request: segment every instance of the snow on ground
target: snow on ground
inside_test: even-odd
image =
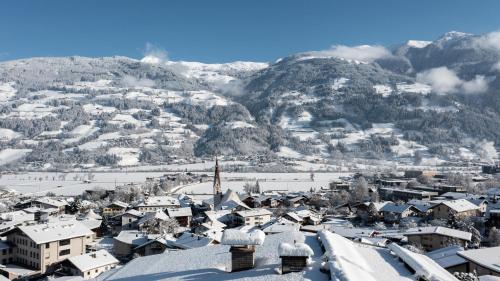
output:
[[[0,141],[7,141],[18,138],[22,137],[23,136],[19,133],[9,129],[0,128]]]
[[[6,102],[16,95],[17,91],[14,87],[15,83],[16,82],[8,82],[6,83],[0,83],[0,103]]]
[[[215,105],[225,106],[229,104],[229,101],[225,98],[214,93],[209,91],[201,90],[203,91],[190,91],[186,92],[184,97],[183,102],[188,104],[203,105],[207,107],[211,107]]]
[[[462,148],[459,148],[459,154],[462,159],[467,160],[471,160],[475,158],[476,156],[473,152],[468,149],[464,147],[460,147]]]
[[[304,233],[286,233],[267,235],[263,245],[256,246],[255,259],[255,268],[236,272],[229,272],[231,267],[231,254],[227,245],[214,245],[201,248],[169,252],[158,255],[136,258],[121,268],[108,274],[105,280],[172,280],[227,280],[264,281],[285,280],[289,281],[302,280],[317,281],[328,280],[328,275],[320,272],[319,268],[321,261],[321,250],[314,234]],[[283,242],[292,243],[299,235],[304,237],[305,242],[314,252],[311,264],[302,272],[283,274],[279,274],[281,261],[278,255],[278,245]]]
[[[345,84],[350,80],[347,78],[342,77],[340,78],[335,79],[333,85],[331,86],[333,90],[337,91],[343,87],[345,86]]]
[[[304,156],[300,153],[288,147],[282,146],[281,146],[279,150],[276,154],[281,157],[286,157],[299,159],[303,157]]]
[[[31,149],[16,149],[6,148],[8,149],[1,150],[0,153],[0,165],[4,165],[22,158],[23,157],[28,153],[32,151]]]
[[[112,121],[109,121],[109,123],[114,124],[123,125],[123,123],[127,123],[137,125],[135,126],[140,126],[145,122],[140,121],[136,119],[132,116],[127,114],[125,114],[119,113],[121,114],[116,114]]]
[[[307,111],[304,111],[298,116],[297,121],[304,124],[309,124],[309,122],[311,122],[313,118],[311,114]]]
[[[420,83],[409,84],[405,83],[398,83],[396,86],[398,93],[404,93],[402,92],[413,93],[428,94],[432,91],[432,87],[428,85]]]
[[[44,104],[40,103],[29,103],[27,102],[17,106],[7,116],[9,117],[16,118],[33,119],[42,118],[46,116],[56,116],[56,114],[52,112],[58,108],[48,106]]]
[[[239,192],[243,192],[243,186],[247,183],[254,183],[258,180],[262,191],[287,191],[292,192],[303,191],[307,191],[313,188],[318,189],[322,187],[328,187],[330,182],[344,176],[350,175],[350,173],[316,173],[313,181],[310,180],[310,172],[284,173],[223,173],[221,175],[223,192],[225,192],[229,189]],[[177,193],[193,193],[198,194],[211,193],[213,188],[213,182],[204,182],[187,186],[177,191]]]
[[[208,64],[197,62],[176,61],[178,62],[169,61],[165,63],[170,66],[171,66],[181,74],[188,78],[195,78],[206,81],[206,82],[216,84],[225,84],[238,79],[234,75],[240,72],[245,72],[256,71],[268,67],[268,63],[250,62],[238,61],[229,63],[219,64]]]
[[[114,87],[109,86],[112,82],[112,80],[108,80],[100,79],[102,80],[94,81],[88,81],[76,82],[72,85],[68,85],[67,87],[71,87],[77,89],[91,89],[96,90],[113,89]]]
[[[111,113],[116,111],[117,109],[113,107],[101,106],[102,105],[92,104],[84,104],[83,107],[84,111],[92,115],[99,115],[103,113]]]
[[[254,126],[253,125],[243,121],[235,121],[231,122],[227,122],[226,125],[226,126],[232,129],[241,128],[254,128]]]
[[[91,121],[91,125],[82,125],[78,126],[72,130],[69,134],[72,138],[68,138],[63,141],[64,144],[68,144],[79,141],[80,140],[86,137],[90,136],[96,132],[99,131],[99,128],[94,126],[95,121]]]
[[[387,85],[374,85],[373,88],[374,88],[376,93],[383,96],[384,97],[390,96],[392,92],[392,87]]]
[[[115,155],[121,157],[121,159],[118,163],[119,166],[133,166],[139,164],[139,159],[140,149],[136,148],[111,147],[113,148],[108,149],[107,154],[111,155]]]

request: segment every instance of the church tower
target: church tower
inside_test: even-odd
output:
[[[213,188],[214,204],[214,209],[218,209],[217,208],[220,204],[223,196],[222,193],[221,186],[220,171],[218,162],[218,158],[216,157],[215,167],[214,180]]]

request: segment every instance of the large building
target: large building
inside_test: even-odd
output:
[[[44,224],[31,225],[18,227],[6,233],[8,243],[12,249],[12,253],[10,257],[13,264],[29,269],[38,274],[43,274],[52,270],[51,266],[73,256],[84,254],[86,251],[86,246],[93,241],[94,234],[91,230],[81,223],[77,221],[58,221]],[[9,265],[0,268],[0,272],[10,278],[13,277],[9,271]]]

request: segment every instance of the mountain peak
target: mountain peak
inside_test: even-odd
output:
[[[456,39],[458,39],[470,36],[473,34],[456,31],[451,31],[445,33],[436,40],[441,42],[448,41]]]
[[[432,41],[413,40],[408,40],[406,43],[407,46],[415,48],[423,48],[432,43]]]

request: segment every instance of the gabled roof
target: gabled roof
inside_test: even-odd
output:
[[[268,215],[272,215],[272,212],[268,211],[267,209],[257,208],[258,209],[254,209],[241,211],[236,212],[236,214],[242,217],[251,217]]]
[[[184,232],[179,238],[171,243],[174,246],[184,249],[189,249],[203,247],[211,244],[211,243],[215,240],[211,238],[198,235],[192,233]]]
[[[19,226],[18,229],[28,236],[32,240],[36,243],[39,244],[55,241],[90,235],[94,234],[90,229],[83,224],[77,221],[55,221],[49,223],[33,225],[23,226]]]
[[[126,203],[118,200],[116,200],[114,201],[108,205],[107,206],[107,207],[112,206],[117,206],[121,208],[125,208],[124,209],[128,207],[130,205]]]
[[[500,273],[500,246],[494,247],[477,249],[458,252],[458,255],[468,260],[487,268],[497,273]]]
[[[389,244],[389,249],[357,244],[329,231],[322,230],[318,234],[325,249],[325,254],[328,260],[331,278],[333,280],[355,280],[372,281],[407,280],[416,280],[423,279],[433,281],[458,281],[455,277],[430,259],[423,255],[411,252],[401,247],[395,243]],[[405,262],[395,262],[394,255]]]
[[[438,226],[432,226],[430,227],[422,227],[412,228],[408,229],[405,233],[402,233],[406,236],[416,235],[435,234],[456,238],[458,238],[464,240],[471,241],[472,235],[471,233],[450,228]]]
[[[456,200],[444,201],[439,204],[432,207],[433,208],[442,204],[448,207],[458,213],[473,210],[477,210],[480,208],[479,207],[465,199],[460,199]]]
[[[183,208],[167,208],[168,216],[173,218],[176,217],[183,217],[187,216],[190,217],[192,216],[192,212],[190,207],[185,207]]]
[[[33,201],[57,207],[62,207],[68,205],[68,203],[64,201],[54,199],[46,197],[41,197],[43,198],[38,198]]]
[[[137,207],[159,206],[180,206],[180,203],[178,199],[173,197],[167,196],[150,196],[137,205]]]
[[[76,268],[83,272],[100,267],[110,265],[115,265],[119,263],[119,261],[104,249],[98,251],[75,256],[68,258],[68,261],[72,263]]]
[[[215,205],[215,209],[228,209],[228,210],[237,208],[238,206],[243,208],[246,209],[251,209],[250,207],[240,200],[240,198],[236,192],[230,189],[228,189],[221,200],[220,205],[216,206]]]
[[[116,240],[126,244],[138,246],[148,241],[148,239],[146,234],[137,230],[129,230],[127,231],[122,231],[117,235],[119,236],[114,237],[114,240]]]
[[[137,224],[140,225],[153,220],[161,220],[165,221],[169,218],[167,214],[162,210],[158,210],[154,212],[149,212],[145,214],[142,218],[140,218]]]
[[[457,252],[465,250],[463,247],[457,245],[453,245],[447,247],[441,248],[427,253],[426,255],[432,259],[437,263],[444,268],[455,266],[466,262],[466,260],[459,256]]]
[[[378,211],[383,212],[396,213],[400,214],[411,208],[415,208],[414,207],[410,205],[403,204],[397,205],[399,204],[389,203],[391,204],[386,204]]]

